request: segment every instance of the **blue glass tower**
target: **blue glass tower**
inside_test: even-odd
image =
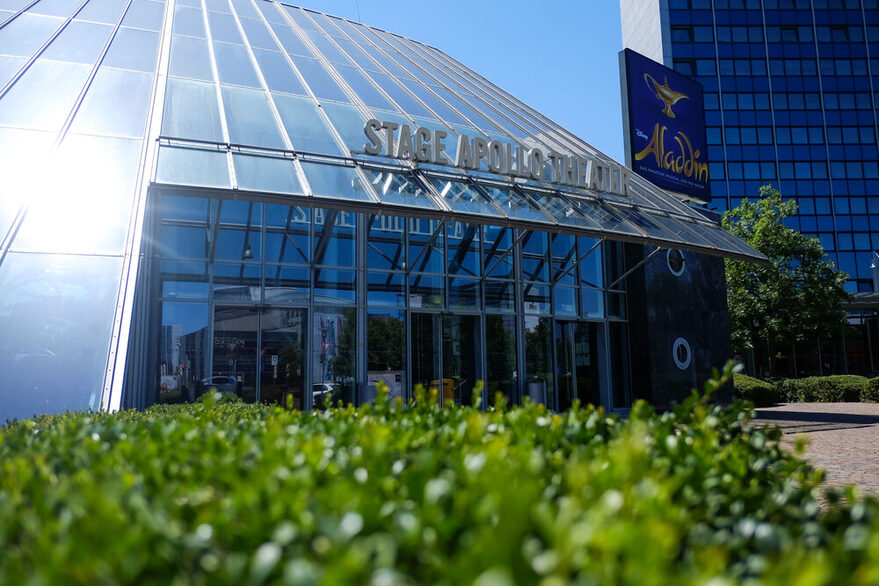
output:
[[[624,45],[698,80],[704,89],[712,196],[711,206],[720,211],[738,205],[742,198],[757,196],[760,185],[771,184],[799,202],[799,215],[789,220],[791,226],[818,238],[839,267],[850,275],[849,291],[874,291],[872,270],[873,252],[879,248],[879,171],[876,124],[879,59],[879,13],[877,0],[621,0]]]

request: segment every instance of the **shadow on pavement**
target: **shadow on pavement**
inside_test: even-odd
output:
[[[788,433],[797,433],[825,431],[866,427],[879,424],[879,416],[824,412],[776,411],[764,411],[758,410],[754,423],[762,422],[776,424]]]

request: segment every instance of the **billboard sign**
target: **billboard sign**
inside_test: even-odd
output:
[[[686,195],[705,202],[710,200],[706,138],[702,87],[699,83],[684,76],[629,49],[620,53],[627,164],[638,174],[664,189]]]

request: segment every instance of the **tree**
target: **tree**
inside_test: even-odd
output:
[[[837,269],[832,261],[828,259],[818,239],[806,236],[784,224],[783,220],[796,214],[797,206],[794,200],[783,201],[780,193],[770,186],[762,186],[758,201],[744,200],[740,206],[725,213],[721,222],[725,229],[768,257],[768,264],[726,259],[726,265],[731,343],[733,351],[741,353],[754,349],[756,359],[764,358],[769,374],[774,374],[773,358],[781,352],[786,352],[798,342],[831,338],[839,332],[845,322],[845,313],[840,303],[849,296],[843,287],[848,275]]]

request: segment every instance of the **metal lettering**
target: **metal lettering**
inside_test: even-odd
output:
[[[505,166],[504,145],[499,141],[493,140],[488,144],[489,153],[488,162],[490,171],[497,173],[502,172]],[[509,148],[508,143],[506,148]]]
[[[529,151],[529,173],[531,178],[537,180],[541,178],[544,161],[543,152],[536,148],[534,148]]]
[[[399,126],[398,124],[393,122],[383,121],[381,128],[386,131],[387,149],[387,156],[391,157],[395,156],[394,141],[394,132]]]
[[[364,145],[364,151],[370,155],[378,155],[381,151],[381,141],[378,132],[382,126],[381,122],[376,119],[371,119],[366,122],[364,130],[370,142]]]
[[[471,152],[469,138],[463,134],[459,136],[458,141],[455,165],[460,168],[463,167],[472,168],[473,158]]]
[[[471,169],[479,169],[482,159],[487,157],[488,153],[488,144],[486,140],[480,137],[473,137],[473,147],[472,151],[473,155],[472,165]]]
[[[445,153],[445,148],[444,139],[448,136],[447,132],[439,130],[434,130],[433,136],[434,138],[433,143],[434,141],[433,156],[434,154],[433,162],[436,164],[447,164],[443,158],[443,154]]]
[[[400,128],[396,158],[411,160],[413,156],[413,139],[411,129],[408,125],[402,124]]]

